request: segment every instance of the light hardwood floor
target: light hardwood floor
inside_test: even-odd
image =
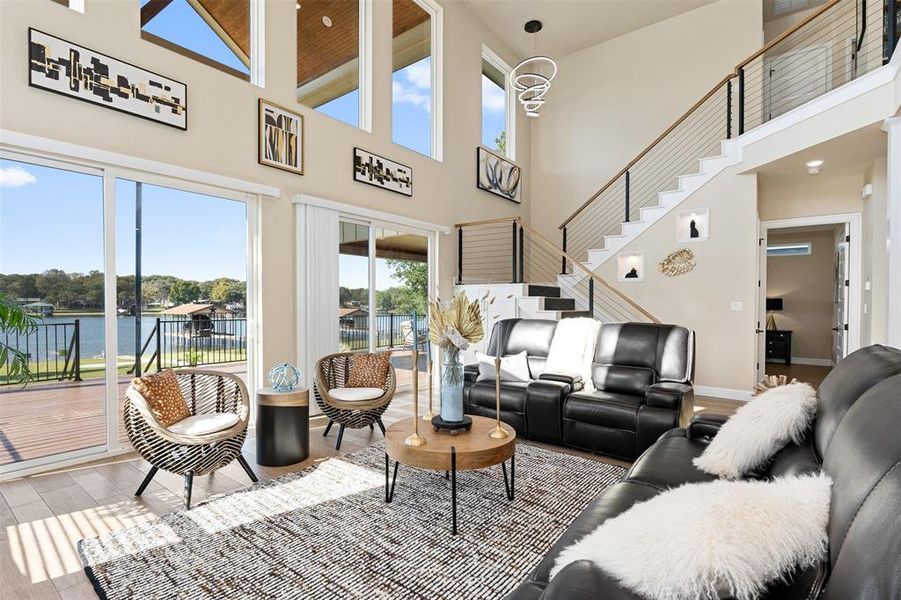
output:
[[[141,498],[132,496],[149,468],[148,464],[133,453],[111,459],[0,483],[0,597],[18,600],[35,599],[88,599],[97,597],[83,572],[76,548],[78,540],[154,519],[182,507],[183,479],[160,471]],[[311,429],[311,457],[304,462],[281,468],[262,467],[255,464],[255,442],[250,438],[245,446],[245,456],[263,481],[296,471],[339,454],[334,450],[335,430],[326,438],[322,437],[323,427]],[[194,503],[198,504],[212,497],[246,487],[250,482],[238,464],[233,463],[214,474],[194,479]],[[346,431],[340,454],[356,451],[382,438],[380,432],[367,430]],[[398,394],[384,418],[386,425],[413,414],[410,392]],[[695,402],[695,412],[708,411],[731,414],[739,404],[729,401],[698,397]],[[596,460],[623,465],[620,461],[550,446],[545,446],[560,451],[588,456]],[[420,404],[426,403],[421,393]]]
[[[808,383],[817,390],[825,377],[826,377],[833,367],[796,364],[788,365],[773,363],[767,363],[765,370],[768,375],[786,375],[790,380],[795,377],[798,381]]]

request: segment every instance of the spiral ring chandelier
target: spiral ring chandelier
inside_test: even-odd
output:
[[[539,111],[546,101],[545,97],[557,72],[557,65],[550,57],[542,55],[535,55],[522,61],[513,68],[510,75],[512,87],[518,92],[518,99],[528,117],[535,118],[539,116]],[[528,33],[533,35],[538,33],[542,28],[542,23],[537,20],[529,20],[523,28]],[[534,36],[532,42],[532,48],[534,53]]]

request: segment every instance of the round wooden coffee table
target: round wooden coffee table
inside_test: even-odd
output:
[[[472,416],[473,423],[470,431],[454,436],[433,430],[429,423],[419,423],[419,433],[427,442],[421,446],[409,446],[404,443],[407,437],[413,432],[414,420],[409,418],[396,422],[387,428],[385,436],[385,471],[386,477],[385,500],[390,503],[393,499],[395,485],[399,464],[442,472],[451,479],[452,533],[457,534],[456,480],[457,471],[480,469],[501,464],[506,494],[509,501],[514,500],[515,462],[515,446],[516,432],[508,425],[502,422],[503,429],[509,433],[508,437],[500,439],[490,438],[489,434],[496,424],[496,420],[478,416]],[[508,479],[506,464],[510,460],[510,474]],[[389,464],[394,460],[393,477]]]

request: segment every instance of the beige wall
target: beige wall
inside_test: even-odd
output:
[[[373,130],[369,134],[295,104],[295,0],[266,1],[266,89],[260,88],[141,39],[138,0],[87,0],[84,15],[44,0],[38,1],[0,1],[0,128],[52,138],[274,186],[281,190],[281,199],[264,198],[262,210],[262,328],[264,365],[296,358],[294,278],[295,266],[293,194],[302,193],[447,225],[464,220],[529,213],[529,194],[526,188],[521,207],[475,188],[475,149],[480,139],[481,48],[484,43],[513,65],[517,58],[458,2],[444,2],[444,162],[438,162],[391,143],[391,2],[375,0],[373,19]],[[189,129],[185,132],[27,86],[27,28],[31,26],[188,84]],[[257,164],[257,102],[259,97],[296,109],[306,116],[305,137],[306,175],[300,176]],[[415,197],[408,198],[351,181],[352,147],[359,146],[413,167]],[[442,236],[440,251],[441,284],[449,290],[455,261],[453,236]],[[529,165],[530,139],[525,117],[517,110],[517,156],[521,164]]]
[[[773,313],[779,330],[792,330],[792,354],[795,358],[832,359],[832,335],[834,300],[834,245],[835,227],[824,231],[783,233],[773,230],[768,234],[768,244],[811,243],[811,254],[806,256],[772,256],[767,258],[767,297],[782,297],[785,310]]]
[[[559,240],[557,226],[589,197],[747,56],[760,47],[762,39],[762,13],[760,0],[722,0],[559,59],[559,70],[540,118],[533,123],[531,182],[534,201],[531,216],[533,224],[553,240]]]
[[[887,247],[888,243],[887,196],[887,163],[885,157],[874,161],[865,174],[863,183],[872,185],[872,193],[870,197],[863,200],[862,223],[862,279],[865,284],[862,294],[861,346],[886,342],[887,325],[888,283],[889,276]],[[868,282],[870,289],[865,289]]]
[[[787,174],[771,174],[761,173],[759,177],[760,192],[759,205],[759,215],[761,220],[773,220],[807,216],[816,216],[860,212],[863,208],[861,193],[866,165],[861,164],[837,169],[832,165],[827,165],[819,175],[811,176],[801,169]]]
[[[617,287],[664,322],[681,324],[695,330],[697,340],[695,385],[749,391],[754,384],[756,355],[755,336],[756,316],[755,312],[756,292],[757,235],[756,214],[757,192],[756,175],[737,175],[734,168],[722,172],[697,192],[635,239],[622,252],[645,252],[645,281],[632,283],[616,283]],[[683,244],[676,243],[676,221],[679,211],[710,208],[710,236],[707,242]],[[697,266],[687,274],[669,278],[658,271],[657,264],[671,252],[680,248],[689,248],[694,252]],[[603,264],[598,273],[609,282],[616,282],[616,257]],[[742,303],[741,312],[731,310],[732,301]]]

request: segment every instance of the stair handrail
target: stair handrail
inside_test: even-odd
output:
[[[792,27],[788,29],[735,66],[734,70],[722,79],[698,101],[685,112],[671,125],[585,202],[580,206],[565,220],[557,228],[561,230],[565,227],[604,192],[646,155],[720,89],[724,85],[733,78],[739,77],[741,69],[763,54],[768,50],[805,26],[844,0],[829,0],[829,1]]]
[[[660,320],[603,278],[580,262],[574,257],[558,247],[545,236],[524,222],[520,216],[509,216],[498,218],[456,223],[454,227],[461,230],[467,227],[473,227],[491,225],[503,223],[515,223],[524,231],[551,251],[556,254],[558,259],[564,259],[570,262],[582,271],[588,277],[603,286],[618,298],[655,324],[661,324]]]

